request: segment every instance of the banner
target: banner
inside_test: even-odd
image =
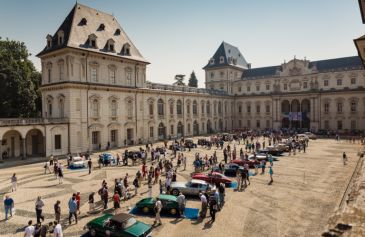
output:
[[[305,112],[286,112],[282,113],[283,118],[287,118],[291,121],[302,121],[306,119],[307,119],[307,113]]]

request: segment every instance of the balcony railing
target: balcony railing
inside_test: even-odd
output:
[[[53,124],[68,123],[70,119],[66,118],[1,118],[0,121],[0,126],[16,126],[21,125],[19,126],[26,125],[36,125],[49,124]]]

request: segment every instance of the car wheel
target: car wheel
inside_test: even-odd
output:
[[[170,214],[175,215],[176,215],[177,211],[175,208],[173,208],[170,210]]]
[[[89,232],[92,237],[95,237],[96,236],[96,232],[95,229],[90,229],[90,231]]]
[[[173,192],[172,193],[174,196],[178,196],[179,194],[179,190],[175,189],[171,191]]]
[[[142,210],[144,213],[148,213],[149,212],[149,208],[146,206],[142,208]]]

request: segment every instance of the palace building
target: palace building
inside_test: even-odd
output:
[[[146,68],[149,64],[126,34],[114,16],[77,3],[53,35],[47,35],[44,49],[37,55],[41,59],[42,71],[42,118],[26,119],[0,119],[0,154],[5,154],[5,158],[18,157],[60,155],[111,148],[122,147],[128,145],[236,129],[302,129],[314,131],[324,129],[342,132],[354,130],[365,130],[365,73],[362,62],[359,56],[313,61],[295,58],[279,65],[259,68],[252,67],[246,60],[238,48],[223,42],[204,68],[206,88],[194,88],[153,83],[146,80]]]

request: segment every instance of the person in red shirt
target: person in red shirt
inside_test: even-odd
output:
[[[147,167],[145,163],[143,163],[142,168],[142,178],[145,179],[147,174]]]
[[[120,208],[120,197],[117,191],[116,191],[113,197],[114,208],[116,209]]]
[[[77,192],[76,196],[77,210],[80,215],[80,203],[81,199],[80,192]]]

